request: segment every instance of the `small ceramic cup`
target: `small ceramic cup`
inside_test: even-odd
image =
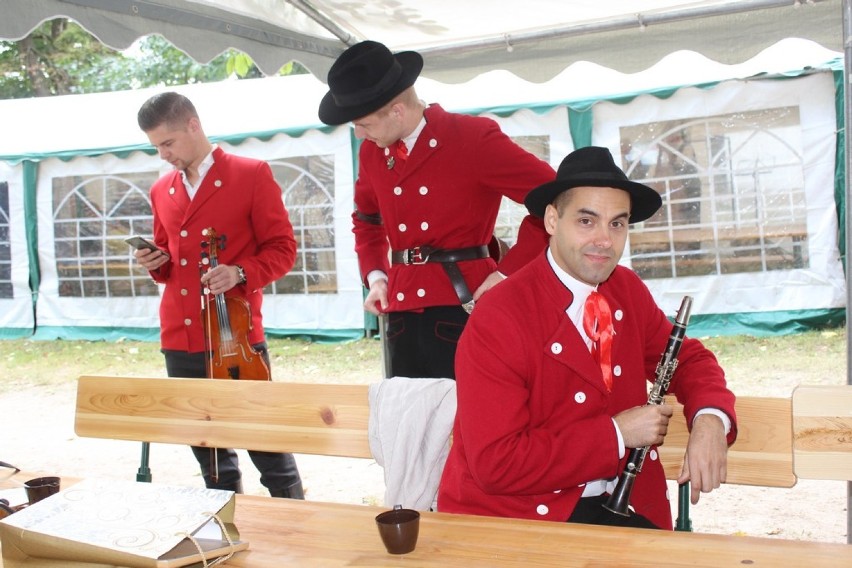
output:
[[[405,554],[414,550],[418,539],[420,515],[418,511],[411,509],[405,509],[398,505],[392,510],[386,511],[376,516],[375,520],[383,543],[390,554]]]
[[[48,476],[33,479],[26,481],[24,485],[29,504],[31,505],[54,494],[59,492],[60,486],[60,477]]]

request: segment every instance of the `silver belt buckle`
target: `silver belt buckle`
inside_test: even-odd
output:
[[[406,249],[404,255],[404,264],[409,265],[421,265],[427,263],[429,258],[428,253],[424,256],[422,251],[422,247],[418,246],[410,249]]]
[[[472,313],[475,303],[473,300],[469,300],[471,301],[462,304],[463,309],[464,309],[469,316]]]

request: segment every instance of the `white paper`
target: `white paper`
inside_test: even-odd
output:
[[[231,499],[234,492],[208,489],[123,481],[86,480],[5,518],[2,522],[27,530],[154,559],[159,558],[207,522]],[[214,537],[221,540],[222,534],[218,531]]]

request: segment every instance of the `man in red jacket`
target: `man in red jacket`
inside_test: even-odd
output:
[[[137,249],[135,256],[157,282],[165,285],[160,307],[161,343],[168,375],[175,377],[206,377],[204,324],[201,320],[201,286],[205,286],[211,295],[223,294],[245,299],[250,307],[251,318],[248,341],[269,364],[261,313],[263,287],[287,273],[295,263],[296,244],[291,224],[280,191],[267,162],[230,155],[208,141],[195,108],[189,99],[173,91],[152,96],[138,111],[138,123],[162,158],[174,167],[173,171],[161,177],[151,188],[154,241],[160,250]],[[292,454],[250,451],[249,455],[261,474],[261,483],[276,497],[303,498],[301,479]],[[241,474],[236,453],[230,449],[216,449],[217,464],[212,464],[210,448],[192,447],[208,487],[242,492]],[[218,266],[199,275],[206,228],[213,228],[228,244],[218,249]]]
[[[524,201],[532,214],[542,218],[551,237],[548,249],[481,299],[462,337],[456,362],[458,406],[451,448],[440,485],[437,509],[446,512],[671,529],[672,523],[665,476],[655,448],[664,441],[672,408],[647,404],[649,386],[673,328],[637,274],[618,264],[625,247],[629,224],[650,218],[662,204],[654,189],[628,180],[606,148],[586,147],[569,154],[559,167],[556,180],[533,189]],[[683,342],[669,390],[682,402],[691,432],[680,482],[692,481],[692,503],[725,480],[727,447],[736,437],[734,397],[713,354],[697,340],[686,337]],[[635,482],[630,501],[634,512],[625,518],[602,507],[624,467],[629,448],[652,447]],[[606,301],[598,306],[597,325],[583,323],[586,299],[596,292]],[[603,357],[598,362],[590,351],[597,336],[596,348]]]
[[[360,270],[369,292],[363,307],[375,315],[388,314],[387,336],[391,361],[390,376],[453,378],[456,343],[474,304],[486,290],[531,260],[547,242],[540,219],[526,218],[521,227],[517,244],[497,263],[488,253],[501,200],[505,196],[521,204],[529,188],[552,178],[554,169],[510,140],[492,119],[449,113],[436,104],[428,105],[419,99],[413,87],[424,63],[419,53],[407,51],[393,54],[382,44],[366,40],[347,49],[334,64],[328,74],[329,91],[319,105],[319,119],[332,126],[353,122],[355,137],[363,139],[359,153],[359,173],[355,184],[353,229]]]

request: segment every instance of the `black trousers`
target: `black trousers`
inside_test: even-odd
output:
[[[567,522],[614,526],[660,529],[645,517],[631,511],[630,516],[626,517],[612,512],[603,507],[609,497],[608,493],[600,496],[581,498],[578,503]]]
[[[303,498],[301,479],[295,459],[291,453],[255,451],[249,450],[248,454],[260,474],[260,483],[268,489],[271,495],[277,497]],[[214,483],[211,473],[212,452],[209,447],[190,446],[198,462],[207,488],[231,490],[241,492],[241,473],[237,454],[233,449],[220,448],[215,452],[218,466],[218,480]],[[162,350],[165,357],[167,373],[169,377],[202,378],[207,376],[204,353],[189,353],[180,351]],[[265,343],[253,346],[269,363],[268,351]]]
[[[420,312],[395,312],[388,314],[387,343],[390,355],[391,367],[391,376],[418,378],[455,378],[454,362],[457,344],[469,316],[461,306],[440,306],[427,308]]]

